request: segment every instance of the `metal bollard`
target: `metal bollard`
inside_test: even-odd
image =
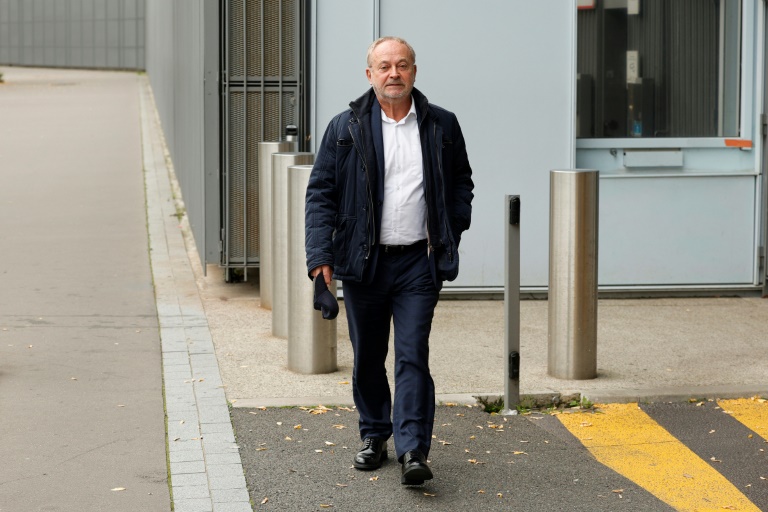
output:
[[[597,377],[597,291],[598,247],[598,170],[552,170],[550,174],[550,243],[548,321],[548,374],[554,377],[564,379],[591,379]]]
[[[322,319],[322,313],[313,309],[314,286],[307,276],[305,241],[305,210],[306,192],[312,165],[296,165],[288,167],[289,195],[288,269],[288,286],[289,290],[288,305],[289,324],[288,329],[288,368],[295,372],[306,374],[331,373],[337,370],[337,319],[328,320]],[[336,295],[336,284],[334,280],[329,287],[330,292]]]
[[[273,222],[272,209],[272,154],[276,153],[296,151],[298,143],[287,141],[281,142],[260,142],[258,148],[259,159],[258,163],[259,167],[259,244],[260,302],[262,308],[272,309],[272,287],[273,281],[272,254],[272,226]]]
[[[517,415],[517,407],[520,403],[520,233],[521,201],[518,195],[506,195],[504,204],[506,217],[505,244],[505,290],[504,294],[505,308],[505,349],[504,354],[506,358],[503,415]]]
[[[294,152],[292,153],[276,153],[272,155],[272,253],[272,334],[277,337],[288,338],[288,332],[288,219],[289,215],[288,192],[288,167],[293,165],[310,164],[314,163],[314,153]]]

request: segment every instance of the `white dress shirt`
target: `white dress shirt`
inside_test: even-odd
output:
[[[397,122],[389,117],[381,110],[385,169],[384,184],[384,196],[380,238],[379,243],[387,245],[408,245],[427,238],[426,231],[426,207],[423,184],[423,164],[417,117],[414,102],[411,98],[411,108],[406,117]]]

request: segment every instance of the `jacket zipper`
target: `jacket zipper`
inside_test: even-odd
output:
[[[445,193],[445,185],[443,176],[442,161],[441,157],[442,155],[442,140],[438,141],[437,138],[437,126],[435,123],[434,128],[435,149],[437,157],[438,167],[438,174],[440,182],[440,190],[443,202],[443,210],[446,216],[443,220],[445,225],[447,235],[449,239],[448,257],[450,262],[453,262],[453,256],[452,252],[453,248],[453,241],[451,232],[447,222],[447,213],[448,211]]]
[[[369,259],[373,245],[372,239],[375,239],[375,222],[373,216],[374,206],[370,181],[369,171],[365,157],[365,149],[362,134],[362,126],[358,116],[353,112],[356,123],[360,131],[360,141],[356,140],[352,126],[349,127],[350,134],[353,140],[356,151],[362,163],[364,172],[366,173],[368,208],[367,206],[367,222],[369,226],[368,246],[365,255],[365,260]]]

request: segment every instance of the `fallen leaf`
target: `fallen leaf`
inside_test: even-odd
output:
[[[710,458],[711,461],[716,462],[721,462],[723,461],[716,459],[714,456]]]
[[[513,451],[513,455],[529,455],[526,452],[522,451]]]
[[[115,487],[117,488],[112,488],[111,491],[124,491],[127,489],[123,487]]]
[[[298,430],[302,429],[302,425],[300,424],[298,424],[293,427],[293,428],[297,430]]]
[[[337,425],[332,425],[332,427],[340,430],[346,428],[346,426],[341,424],[335,424]]]
[[[255,451],[265,451],[268,449],[265,447],[259,447],[258,449],[257,447]]]
[[[265,411],[268,409],[264,406],[259,406],[261,407],[257,407],[257,409],[264,411]]]
[[[319,504],[320,508],[331,508],[334,506],[331,504]]]
[[[376,476],[369,478],[369,481],[377,481],[379,478],[379,476]]]
[[[480,494],[485,494],[486,491],[481,489],[482,490],[478,490],[477,493]]]
[[[465,415],[461,413],[457,413],[456,416],[460,417],[464,417]]]
[[[711,434],[717,432],[715,430],[711,430],[710,429],[709,434]]]
[[[286,436],[285,439],[287,441],[292,441],[292,438],[288,436]]]
[[[261,502],[262,505],[267,503],[269,500],[266,496]]]
[[[623,493],[624,491],[624,489],[617,489],[612,491],[614,493]]]
[[[179,424],[184,424],[185,422],[185,420],[180,420]]]
[[[316,449],[315,452],[318,453],[323,453],[323,450],[321,449]]]
[[[279,426],[282,426],[283,423],[281,422],[277,422],[275,423]]]
[[[481,465],[486,463],[484,462],[482,462],[475,459],[468,459],[468,463],[469,462],[474,465]]]
[[[684,477],[689,479],[693,479],[694,477],[691,475],[687,474],[683,474]]]
[[[468,438],[470,439],[476,439],[476,436],[473,435]]]
[[[443,404],[448,407],[454,407],[458,405],[455,403],[448,402],[448,403]]]
[[[497,496],[499,498],[503,498],[503,494],[501,493],[497,493],[496,497]]]
[[[424,492],[424,495],[430,497],[436,497],[436,494],[432,494],[430,493]]]
[[[330,446],[336,446],[335,443],[328,441],[327,442],[326,440],[325,445]]]
[[[351,383],[348,381],[341,381],[337,383],[340,385],[348,385]]]
[[[444,440],[440,440],[439,442],[443,445],[446,446],[448,445],[452,445],[452,443]]]
[[[336,486],[342,488],[344,488],[348,486],[348,484],[343,484],[337,483]]]

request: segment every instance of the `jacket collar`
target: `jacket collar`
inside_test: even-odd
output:
[[[357,117],[360,118],[371,113],[371,109],[375,106],[380,107],[372,87],[364,94],[348,104]],[[412,96],[416,106],[416,111],[420,124],[427,115],[431,114],[429,107],[428,99],[415,86],[412,91]]]

